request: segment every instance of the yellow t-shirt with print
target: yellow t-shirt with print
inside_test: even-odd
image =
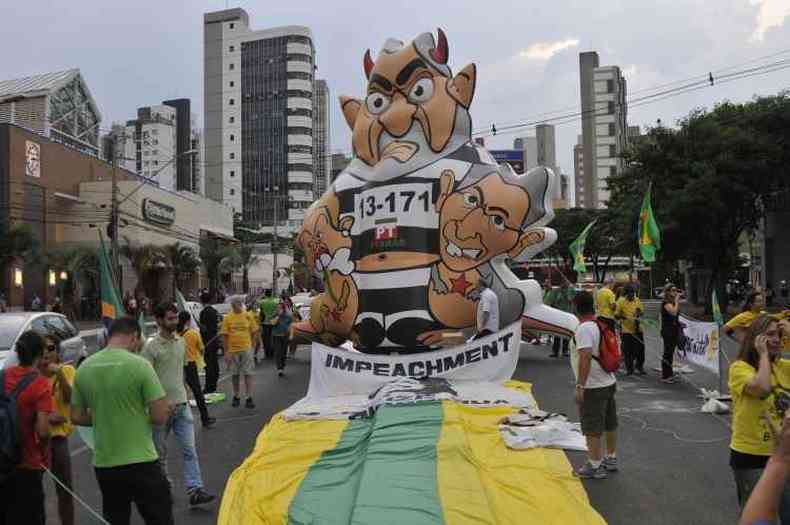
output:
[[[236,353],[253,349],[252,340],[252,334],[254,330],[252,319],[248,312],[244,311],[240,313],[230,312],[224,316],[221,327],[220,334],[228,336],[229,348],[225,349],[227,353]]]
[[[728,384],[733,399],[732,434],[730,446],[733,450],[743,453],[762,456],[770,456],[774,449],[774,439],[770,429],[762,418],[763,413],[767,413],[777,426],[781,426],[781,416],[776,412],[775,401],[778,395],[785,395],[790,396],[790,360],[784,359],[779,359],[773,363],[771,377],[772,391],[767,397],[762,399],[745,393],[745,386],[757,375],[757,370],[747,362],[740,360],[735,361],[730,367]]]
[[[70,404],[64,400],[61,391],[60,385],[61,377],[55,376],[52,380],[52,388],[55,412],[66,419],[66,422],[56,425],[54,424],[50,425],[50,437],[68,437],[73,431],[70,414],[71,414]],[[76,369],[70,365],[62,365],[62,372],[63,377],[69,385],[73,387],[76,373]]]
[[[626,297],[622,297],[617,301],[616,316],[621,320],[622,333],[633,334],[641,332],[637,325],[637,310],[645,311],[639,298],[635,297],[633,301],[629,301]]]
[[[611,319],[615,319],[616,297],[613,291],[608,288],[601,288],[598,292],[596,298],[596,304],[597,316],[604,317]]]

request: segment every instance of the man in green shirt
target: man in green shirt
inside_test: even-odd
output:
[[[153,438],[158,454],[162,470],[167,476],[167,439],[172,430],[182,452],[185,483],[191,506],[203,505],[212,501],[217,497],[204,491],[199,461],[195,445],[194,421],[191,409],[188,405],[184,379],[184,367],[186,363],[186,348],[183,339],[177,335],[178,311],[174,303],[164,303],[157,306],[154,315],[159,329],[157,333],[146,341],[141,355],[151,363],[165,391],[170,414],[164,425],[153,426]]]
[[[261,338],[264,349],[264,357],[268,359],[274,356],[274,350],[272,338],[272,327],[276,320],[277,316],[277,308],[279,301],[272,295],[272,290],[266,290],[264,299],[260,303]]]
[[[172,500],[169,484],[157,461],[158,455],[152,439],[151,426],[163,424],[167,420],[168,408],[164,390],[150,364],[137,355],[142,343],[138,320],[128,317],[123,317],[113,322],[108,331],[107,347],[84,361],[77,371],[71,397],[71,420],[76,425],[94,427],[94,467],[102,498],[103,516],[112,525],[129,523],[133,502],[146,524],[173,525]]]

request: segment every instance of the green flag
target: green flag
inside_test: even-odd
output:
[[[595,219],[585,227],[585,228],[578,237],[570,244],[569,249],[574,261],[573,270],[579,273],[583,273],[587,271],[586,270],[584,255],[584,249],[589,232],[598,219]]]
[[[715,322],[720,326],[724,324],[724,320],[721,312],[719,302],[718,302],[716,290],[714,289],[712,293],[712,311]]]
[[[112,321],[125,315],[125,310],[117,292],[110,268],[109,258],[100,232],[100,252],[99,256],[100,264],[101,309],[101,315],[103,323],[107,328]]]
[[[644,261],[648,263],[654,262],[656,253],[661,247],[660,231],[652,210],[651,199],[651,195],[652,183],[648,188],[643,200],[639,221],[639,233],[638,240],[641,254]]]

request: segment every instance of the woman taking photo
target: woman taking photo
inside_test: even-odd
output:
[[[681,294],[675,285],[669,283],[664,288],[663,301],[661,307],[661,335],[664,347],[661,366],[662,370],[662,382],[670,384],[677,382],[677,377],[674,373],[673,368],[673,358],[678,344],[680,333],[680,325],[678,321],[679,309],[679,301]]]
[[[781,358],[781,331],[779,322],[767,315],[763,314],[756,318],[746,332],[737,358],[730,367],[728,383],[732,397],[733,407],[730,466],[733,470],[739,503],[743,507],[759,479],[774,448],[775,442],[769,422],[766,418],[770,418],[774,425],[779,426],[790,403],[790,361]],[[781,523],[790,524],[790,491],[787,486],[783,494],[779,512]]]

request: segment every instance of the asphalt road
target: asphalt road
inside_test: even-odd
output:
[[[584,481],[593,505],[610,524],[722,524],[737,522],[737,508],[734,486],[728,465],[729,420],[699,413],[701,403],[692,384],[662,385],[654,372],[646,377],[621,378],[617,400],[621,409],[619,454],[621,471],[605,480]],[[308,351],[305,346],[295,359],[289,360],[286,378],[278,378],[270,361],[256,368],[256,409],[232,408],[228,401],[211,406],[212,413],[218,420],[217,426],[208,431],[196,426],[197,442],[206,489],[220,496],[229,475],[251,451],[259,432],[272,415],[290,405],[305,394],[309,375]],[[574,414],[572,374],[567,359],[550,359],[547,348],[524,344],[515,378],[532,382],[536,399],[545,410]],[[183,486],[181,460],[176,453],[170,452],[170,471],[175,483],[174,499],[176,524],[215,524],[219,503],[197,510],[189,508]],[[101,509],[100,494],[90,465],[91,454],[76,436],[71,441],[76,492],[94,509]],[[54,491],[50,481],[46,481],[49,523],[57,523]],[[99,522],[78,505],[77,524],[91,524]],[[582,453],[570,452],[568,457],[575,467],[585,461]],[[651,368],[659,362],[652,351],[647,362]],[[223,380],[222,389],[230,391],[229,380]],[[143,523],[135,513],[133,523]]]

